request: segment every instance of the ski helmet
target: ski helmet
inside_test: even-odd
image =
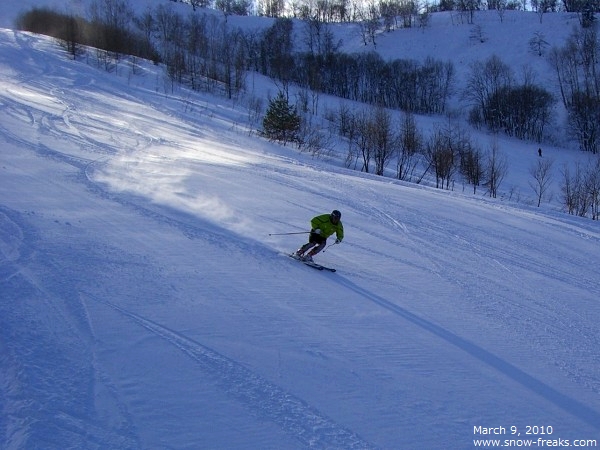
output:
[[[341,212],[337,210],[333,210],[330,216],[332,222],[338,222],[341,218]]]

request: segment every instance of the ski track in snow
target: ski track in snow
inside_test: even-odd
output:
[[[366,442],[354,433],[340,426],[300,399],[254,373],[239,363],[183,335],[157,323],[112,304],[98,299],[92,300],[103,303],[131,319],[146,329],[173,345],[198,363],[205,370],[216,376],[222,389],[246,406],[260,417],[274,422],[292,436],[310,448],[347,449],[369,449],[377,448]]]
[[[358,294],[398,316],[414,324],[467,353],[472,357],[490,366],[499,372],[539,395],[574,416],[586,422],[600,431],[600,413],[573,399],[557,391],[553,388],[499,357],[479,346],[429,321],[422,318],[399,306],[341,277],[331,278],[347,289]]]
[[[142,443],[117,386],[97,363],[93,343],[95,339],[87,306],[91,302],[105,305],[181,351],[215,379],[221,389],[262,419],[274,422],[293,438],[312,448],[374,448],[372,444],[338,423],[301,398],[245,367],[243,363],[126,307],[98,298],[103,289],[76,292],[64,280],[48,289],[32,271],[51,276],[67,273],[75,280],[80,280],[69,263],[90,263],[98,257],[100,266],[124,267],[141,263],[130,255],[116,256],[118,249],[95,247],[99,243],[86,237],[79,241],[90,248],[63,250],[60,241],[32,246],[39,239],[24,214],[0,205],[0,281],[34,300],[1,312],[14,319],[11,329],[4,330],[7,344],[0,341],[1,365],[15,371],[9,374],[13,384],[0,389],[12,393],[10,408],[34,419],[25,426],[21,423],[6,424],[4,441],[15,445],[58,431],[65,442],[138,449]],[[481,313],[499,328],[504,328],[543,352],[543,357],[559,366],[569,379],[599,394],[597,349],[600,345],[595,318],[584,317],[547,292],[550,301],[541,302],[537,291],[544,287],[529,284],[530,279],[552,280],[554,286],[567,286],[575,275],[547,262],[536,247],[544,241],[497,235],[493,230],[466,236],[461,221],[438,221],[440,216],[429,217],[416,207],[403,203],[403,197],[390,198],[388,206],[377,201],[379,194],[368,179],[363,183],[347,180],[343,169],[326,176],[332,186],[323,189],[323,174],[318,165],[302,164],[289,166],[258,162],[228,167],[228,176],[244,175],[269,184],[273,192],[297,190],[326,204],[337,204],[341,193],[355,188],[357,196],[344,196],[344,213],[353,216],[351,234],[367,236],[380,244],[375,248],[356,238],[343,243],[370,260],[426,275],[456,289],[464,295],[462,307]],[[17,91],[2,96],[1,111],[13,121],[31,126],[45,139],[62,142],[66,133],[72,146],[63,151],[60,145],[31,141],[3,126],[0,133],[6,141],[73,169],[75,182],[85,187],[87,193],[121,207],[128,213],[168,227],[190,240],[203,240],[229,254],[249,254],[252,262],[271,257],[279,250],[249,234],[239,234],[190,212],[158,203],[135,192],[116,190],[107,183],[97,181],[115,154],[137,153],[131,160],[133,179],[145,176],[143,164],[153,159],[150,147],[160,141],[134,125],[113,121],[110,128],[99,118],[76,111],[71,93],[53,91],[52,83],[46,84],[39,73],[58,74],[50,59],[42,71],[21,82],[52,93],[53,109],[20,99]],[[399,329],[407,322],[462,352],[595,429],[600,429],[600,413],[571,397],[473,341],[377,293],[398,281],[373,271],[362,271],[340,256],[341,271],[325,280],[395,316]],[[38,301],[50,315],[40,327],[63,337],[61,361],[50,369],[34,367],[34,358],[14,362],[10,357],[25,349],[11,347],[10,334],[28,333],[17,343],[40,341],[34,308]],[[66,380],[65,399],[54,386],[29,404],[24,392],[30,376],[46,383],[56,374]],[[112,427],[98,420],[92,399],[101,390],[120,424]],[[39,399],[54,394],[67,406],[53,409],[53,421],[44,426]],[[597,279],[589,271],[577,286],[600,297]],[[280,201],[308,217],[314,210],[292,197]],[[53,350],[53,341],[32,347],[30,352],[41,355]],[[148,282],[161,268],[149,266],[150,273],[134,281]],[[587,366],[575,358],[563,358],[568,352],[591,360]],[[286,228],[294,222],[277,217],[271,222]],[[585,236],[593,246],[599,244],[598,235],[591,232]],[[543,350],[555,350],[554,338],[562,340],[556,354],[546,354]],[[82,88],[92,81],[80,76],[75,81]],[[69,394],[87,393],[85,399],[71,400]],[[568,267],[584,267],[585,261],[573,260]],[[68,370],[81,371],[81,385]],[[165,156],[160,162],[167,172],[171,162]],[[474,263],[468,268],[456,263],[456,259]],[[66,261],[54,261],[49,255],[62,255]],[[504,286],[503,275],[513,280],[508,287]],[[491,302],[485,297],[490,291],[497,294]],[[503,272],[500,277],[492,277],[493,269]],[[104,102],[98,109],[110,110],[110,105]],[[19,39],[20,45],[29,46],[27,39]],[[212,156],[208,150],[201,155],[208,159]],[[181,197],[194,195],[183,191]],[[257,211],[255,221],[263,218]],[[98,103],[102,96],[93,96]]]
[[[131,431],[126,413],[123,409],[108,420],[98,416],[95,406],[94,396],[107,380],[102,374],[102,369],[94,365],[93,338],[86,309],[68,283],[64,283],[64,277],[75,271],[73,261],[57,260],[52,263],[52,258],[65,250],[55,243],[42,243],[37,231],[28,224],[30,218],[23,214],[0,206],[0,225],[8,234],[0,233],[1,248],[3,257],[0,261],[0,282],[8,293],[0,304],[0,315],[4,324],[0,328],[0,369],[10,371],[0,387],[4,402],[5,425],[0,427],[5,434],[3,440],[8,448],[33,448],[58,449],[65,448],[66,443],[74,448],[139,448],[139,442]],[[108,393],[103,403],[109,403],[116,398]],[[80,249],[81,255],[92,256],[84,249]],[[110,421],[121,425],[106,426]],[[48,280],[54,280],[48,287]]]
[[[414,314],[392,302],[355,284],[342,275],[330,278],[342,286],[402,318],[414,324],[481,361],[572,415],[600,430],[600,413],[572,398],[559,392],[550,386],[483,348],[433,323]],[[217,361],[224,359],[238,366],[244,376],[233,375],[233,379],[252,379],[252,374],[236,362],[219,355],[199,344],[148,320],[119,308],[112,304],[108,304],[169,341],[197,360],[200,356]],[[567,275],[546,265],[538,265],[536,261],[528,258],[528,252],[522,251],[523,245],[531,245],[523,241],[516,245],[526,258],[522,259],[509,255],[494,254],[495,262],[512,275],[516,259],[519,268],[530,270],[535,267],[546,276],[561,281],[568,281]],[[448,223],[441,226],[425,220],[423,234],[428,236],[428,240],[418,239],[418,244],[414,244],[423,253],[428,253],[422,249],[430,249],[433,255],[441,245],[434,237],[439,234],[441,239],[446,239],[448,235]],[[407,228],[390,215],[380,210],[374,210],[361,201],[349,206],[386,224],[390,224],[403,232],[408,232]],[[131,204],[119,195],[112,199],[141,210],[146,215],[160,221],[174,225],[187,235],[194,236],[189,227],[160,212],[150,212],[136,204]],[[576,328],[578,336],[583,336],[592,347],[600,344],[600,338],[592,329],[586,330],[584,321],[576,323],[569,323],[567,326]],[[438,275],[455,283],[458,278],[455,272],[440,264],[441,258],[436,261],[430,259],[430,269]],[[290,181],[292,173],[288,173],[285,177],[276,176],[276,182],[287,187],[301,188],[305,181]],[[456,236],[475,255],[483,254],[481,247],[488,245],[483,242],[479,243]],[[569,366],[562,368],[579,383],[581,376],[570,372]],[[507,313],[510,323],[514,327],[514,319],[519,314]],[[598,284],[585,281],[591,290],[598,290]],[[581,340],[577,338],[572,348],[581,347]],[[226,380],[231,378],[222,370],[217,370]],[[274,176],[272,172],[267,171],[266,177],[272,180]],[[544,311],[545,321],[552,311]],[[556,321],[560,321],[561,313],[555,313]],[[388,239],[385,234],[378,237],[384,241]],[[527,288],[520,291],[521,296],[526,295]],[[244,251],[249,249],[245,245],[239,248]],[[597,386],[591,385],[592,390],[598,390]],[[238,395],[237,399],[250,398]],[[530,307],[530,313],[535,313],[534,309]],[[389,257],[388,253],[378,255]],[[303,400],[295,399],[300,403],[304,404]],[[498,320],[498,315],[490,315]],[[280,424],[285,423],[280,420],[275,421]],[[234,384],[226,382],[227,387]],[[507,247],[504,252],[511,252]],[[499,261],[505,261],[504,265]]]

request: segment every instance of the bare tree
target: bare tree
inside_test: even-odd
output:
[[[507,172],[507,161],[505,156],[501,154],[498,145],[496,141],[494,141],[487,156],[486,173],[486,185],[488,189],[490,197],[496,198],[498,189]]]
[[[436,188],[443,188],[445,180],[447,187],[455,166],[454,160],[455,155],[452,147],[448,145],[448,137],[443,130],[438,129],[430,135],[430,137],[425,146],[425,158],[430,168],[433,169],[436,179]]]
[[[593,28],[575,30],[569,38],[563,48],[552,50],[549,60],[556,73],[563,103],[568,113],[568,127],[571,134],[578,142],[581,149],[595,154],[600,152],[600,96],[600,44],[597,31]]]
[[[585,187],[585,174],[581,164],[577,161],[573,172],[571,172],[570,167],[566,163],[562,170],[563,182],[561,189],[562,191],[563,202],[569,214],[573,214],[582,217],[586,215],[588,207],[588,196]]]
[[[261,97],[249,96],[247,102],[248,115],[249,125],[249,135],[252,135],[254,131],[258,129],[258,125],[264,113],[263,99]]]
[[[352,167],[355,171],[359,157],[357,149],[358,149],[357,141],[360,141],[359,133],[356,126],[356,119],[354,114],[346,103],[341,103],[335,119],[335,126],[339,135],[345,137],[348,143],[348,151],[345,163],[348,168]]]
[[[285,4],[283,0],[258,0],[256,5],[259,12],[259,14],[269,17],[278,18],[282,17],[285,9]]]
[[[397,15],[401,17],[402,21],[402,28],[408,28],[412,27],[415,19],[418,15],[419,9],[419,1],[410,0],[397,1]]]
[[[422,135],[417,128],[416,122],[413,114],[409,112],[403,114],[402,122],[400,128],[400,133],[399,144],[397,148],[397,178],[401,180],[408,180],[414,171],[417,163],[417,156],[423,151],[424,140]]]
[[[386,32],[390,32],[394,28],[395,24],[396,18],[399,14],[399,10],[400,4],[395,0],[378,0],[379,13],[383,20],[383,25]]]
[[[325,157],[331,154],[333,146],[333,137],[330,131],[321,128],[312,124],[310,119],[315,116],[305,115],[302,118],[299,134],[298,146],[301,151],[310,153],[314,157]]]
[[[589,196],[590,207],[593,220],[600,220],[600,158],[596,158],[595,164],[591,165],[588,171],[585,181],[585,188]]]
[[[469,24],[474,24],[474,19],[475,11],[480,10],[482,5],[482,0],[456,0],[456,8],[466,17]]]
[[[379,28],[379,12],[377,6],[372,2],[359,10],[358,14],[360,19],[359,22],[360,32],[365,46],[371,43],[376,47],[376,41],[375,39],[377,31]]]
[[[552,178],[552,172],[553,160],[551,159],[546,158],[542,159],[538,159],[529,169],[529,173],[534,179],[528,183],[537,195],[537,206],[540,207],[542,199],[546,194],[550,186]]]
[[[461,156],[461,172],[467,181],[469,183],[473,185],[473,194],[475,194],[478,186],[481,184],[485,174],[485,169],[483,163],[483,156],[481,150],[472,146],[470,146]]]
[[[386,167],[392,157],[396,152],[399,141],[398,137],[394,131],[394,127],[392,122],[392,118],[389,112],[383,108],[379,107],[374,109],[369,122],[369,138],[373,151],[373,157],[375,164],[375,173],[378,175],[383,175]]]
[[[338,126],[339,133],[347,138],[349,143],[348,153],[345,164],[349,167],[354,165],[355,169],[359,159],[362,165],[360,170],[369,173],[374,162],[376,175],[382,175],[390,161],[397,153],[397,148],[399,144],[399,136],[395,133],[391,115],[388,111],[381,107],[375,108],[367,112],[363,111],[353,114],[345,107],[340,107]]]
[[[96,26],[95,30],[96,36],[97,47],[106,49],[111,52],[114,59],[118,59],[119,54],[129,54],[131,49],[131,25],[133,21],[134,13],[132,8],[127,0],[94,0],[90,6],[91,21]]]
[[[373,157],[372,150],[370,143],[369,132],[369,120],[365,112],[361,112],[354,116],[352,120],[353,124],[353,146],[350,147],[350,151],[354,153],[354,147],[359,153],[356,159],[361,158],[362,162],[361,172],[362,171],[369,173],[372,157]]]
[[[495,4],[496,2],[495,8],[501,22],[503,22],[503,20],[507,7],[508,1],[506,0],[496,0]]]
[[[292,81],[295,71],[293,54],[294,48],[293,30],[294,24],[291,19],[277,19],[272,26],[265,30],[261,44],[260,55],[262,66],[262,72],[269,76],[278,83],[282,83],[283,87],[281,89],[288,95],[289,86]]]
[[[463,92],[463,97],[472,104],[471,120],[476,126],[482,122],[494,129],[498,129],[498,117],[499,105],[493,104],[500,99],[499,93],[512,85],[514,76],[511,68],[506,64],[502,62],[498,56],[492,55],[485,63],[479,62],[474,63],[471,68],[471,74],[468,79],[466,88]]]
[[[68,53],[75,59],[83,50],[80,44],[81,39],[80,20],[73,15],[69,15],[65,19],[62,30],[61,37]]]
[[[600,97],[580,91],[573,94],[570,106],[568,109],[568,129],[570,134],[576,138],[581,149],[596,154],[600,152]],[[600,76],[597,81],[600,83]]]

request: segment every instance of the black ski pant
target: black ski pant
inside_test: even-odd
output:
[[[313,248],[310,252],[310,257],[318,253],[325,247],[327,239],[319,234],[315,233],[312,229],[309,236],[309,242],[303,245],[299,250],[302,255],[306,253],[309,249]]]

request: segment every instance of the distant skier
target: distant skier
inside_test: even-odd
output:
[[[542,149],[540,148],[538,148],[538,153],[539,157],[542,157]]]
[[[335,210],[330,213],[316,216],[311,220],[311,231],[309,237],[309,242],[304,245],[294,253],[294,257],[306,261],[312,262],[312,257],[321,251],[325,247],[327,238],[335,233],[337,238],[335,243],[338,244],[343,240],[344,234],[340,211]],[[306,256],[305,253],[312,248]]]

